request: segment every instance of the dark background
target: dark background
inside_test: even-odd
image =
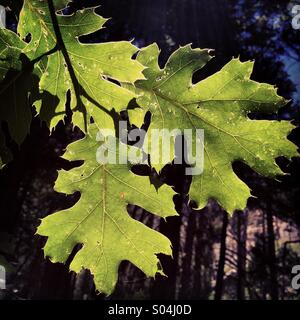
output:
[[[174,258],[160,257],[168,278],[157,276],[156,280],[148,279],[129,262],[123,262],[120,267],[118,286],[110,299],[299,299],[299,293],[291,288],[291,267],[300,263],[300,190],[299,186],[300,162],[297,157],[290,163],[282,157],[278,162],[286,175],[275,181],[261,177],[244,164],[236,163],[232,166],[239,177],[249,185],[255,198],[250,198],[244,212],[236,212],[231,219],[213,200],[202,211],[195,211],[189,206],[187,193],[189,181],[185,180],[181,169],[170,165],[163,170],[162,177],[167,183],[175,184],[175,189],[181,194],[174,200],[181,217],[170,218],[165,222],[133,206],[129,206],[129,213],[135,218],[167,235],[173,243]],[[97,12],[105,17],[112,17],[105,29],[90,36],[83,37],[80,41],[104,41],[133,40],[139,48],[156,41],[162,50],[161,66],[177,47],[192,42],[193,47],[214,48],[216,57],[205,70],[206,75],[214,73],[233,57],[239,56],[241,60],[255,59],[254,80],[278,85],[280,95],[292,101],[278,113],[267,118],[289,119],[297,126],[299,121],[300,83],[300,30],[293,30],[291,9],[298,1],[208,0],[101,0],[95,1],[73,1],[69,12],[86,6],[102,4]],[[102,295],[96,294],[91,276],[88,271],[82,271],[79,276],[69,272],[67,265],[53,264],[44,258],[41,250],[46,240],[34,234],[41,218],[59,210],[69,207],[78,200],[78,194],[67,196],[52,191],[58,169],[71,166],[60,158],[67,144],[82,136],[78,129],[73,130],[68,120],[58,125],[51,134],[37,116],[33,121],[30,134],[19,149],[8,137],[7,143],[14,155],[14,160],[0,172],[0,264],[5,265],[8,271],[7,290],[1,292],[2,299],[105,299]],[[16,30],[16,23],[22,1],[0,1],[9,8],[7,27]],[[299,145],[299,130],[295,129],[289,138]],[[252,118],[263,119],[265,115],[252,114]],[[6,125],[2,122],[2,130],[6,131]],[[194,80],[200,80],[196,73]]]

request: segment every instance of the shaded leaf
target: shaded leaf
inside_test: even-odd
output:
[[[38,84],[39,78],[39,74],[37,72],[33,72],[31,64],[26,55],[22,53],[25,43],[14,33],[5,29],[0,29],[0,50],[1,54],[0,61],[0,117],[1,121],[7,122],[10,135],[18,144],[22,143],[29,131],[32,117],[31,112],[31,107],[29,101],[30,94]],[[0,156],[5,164],[10,157],[9,152],[5,145],[5,139],[1,130],[0,131]]]

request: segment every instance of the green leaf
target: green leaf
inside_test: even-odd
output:
[[[38,74],[33,72],[29,61],[22,51],[25,45],[14,32],[4,29],[0,29],[0,50],[1,54],[0,63],[0,99],[1,103],[0,110],[0,120],[7,122],[11,137],[19,144],[21,144],[29,132],[32,115],[31,114],[31,108],[29,102],[29,94],[37,84],[39,79]],[[2,158],[2,162],[5,163],[10,159],[10,153],[5,144],[5,140],[1,130],[0,131],[0,158]]]
[[[21,59],[23,43],[18,37],[17,35],[12,32],[5,29],[0,29],[0,50],[1,54],[0,65],[0,97],[2,102],[0,109],[0,119],[8,122],[11,135],[20,144],[28,132],[31,119],[30,109],[28,107],[28,100],[26,95],[28,95],[28,84],[26,83],[22,84],[24,73],[22,69],[23,68]],[[22,122],[18,120],[22,118]]]
[[[243,209],[250,195],[250,191],[246,184],[239,179],[232,169],[232,163],[238,160],[244,162],[260,174],[272,177],[282,173],[274,159],[279,156],[285,156],[289,158],[297,155],[296,148],[286,137],[294,127],[288,121],[280,121],[250,120],[248,116],[250,112],[262,112],[273,113],[286,103],[284,99],[278,96],[274,87],[270,85],[258,83],[250,79],[253,68],[253,62],[242,63],[238,59],[234,59],[224,66],[220,71],[198,83],[192,84],[192,77],[194,72],[204,67],[211,58],[208,50],[192,49],[190,45],[182,47],[172,54],[164,69],[160,69],[158,62],[159,50],[155,44],[141,50],[137,58],[146,68],[144,73],[147,80],[139,81],[131,89],[138,95],[137,102],[143,109],[131,111],[132,122],[141,120],[141,113],[151,110],[152,118],[149,132],[153,129],[204,129],[204,170],[202,174],[193,177],[190,193],[190,197],[198,202],[199,208],[204,207],[210,198],[216,199],[228,212],[232,212],[236,209]],[[158,170],[166,163],[161,163],[157,166]]]
[[[118,111],[126,108],[130,100],[134,97],[133,93],[110,81],[109,78],[121,82],[132,83],[138,79],[143,79],[143,66],[131,57],[138,49],[130,43],[125,41],[104,43],[82,44],[79,39],[80,36],[92,33],[102,28],[106,20],[95,13],[94,8],[82,10],[70,15],[63,15],[60,10],[64,8],[69,1],[53,1],[56,12],[56,17],[61,38],[63,43],[57,43],[57,37],[48,5],[51,1],[31,0],[24,0],[24,5],[19,18],[18,32],[22,38],[31,35],[31,39],[23,51],[31,59],[37,59],[49,52],[44,71],[40,83],[40,91],[50,93],[49,98],[42,101],[37,106],[42,118],[48,122],[51,128],[56,125],[58,121],[64,118],[66,98],[66,92],[71,89],[71,106],[73,111],[81,111],[76,113],[72,121],[82,129],[85,129],[85,124],[89,116],[93,116],[94,120],[104,126],[113,127],[112,119],[107,114],[113,107]],[[43,68],[40,64],[36,64],[38,68]]]
[[[96,288],[103,293],[110,294],[116,284],[118,268],[121,261],[128,260],[137,266],[148,276],[154,276],[159,270],[159,261],[156,254],[161,253],[171,255],[170,241],[161,234],[149,228],[129,216],[126,210],[127,204],[135,204],[162,217],[176,215],[172,198],[174,193],[170,187],[162,186],[157,192],[147,177],[136,176],[129,169],[128,165],[97,163],[96,158],[97,150],[101,144],[95,140],[98,129],[96,125],[92,125],[89,134],[83,139],[70,145],[64,157],[69,160],[85,160],[83,165],[69,171],[60,171],[55,187],[56,191],[70,194],[79,190],[81,194],[80,200],[71,208],[51,215],[43,219],[37,233],[49,237],[44,249],[45,255],[50,257],[52,262],[65,262],[76,244],[80,243],[84,246],[75,256],[69,268],[78,273],[83,268],[89,269],[94,276]],[[112,152],[112,145],[108,144],[108,152]],[[135,147],[128,147],[129,152]]]

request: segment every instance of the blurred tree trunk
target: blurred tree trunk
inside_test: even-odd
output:
[[[274,300],[278,300],[278,286],[276,260],[275,236],[274,232],[273,217],[271,207],[267,208],[267,221],[268,243],[268,258],[270,277],[270,291],[271,299]]]
[[[223,214],[222,230],[221,234],[220,249],[219,259],[218,266],[216,281],[215,292],[215,300],[221,300],[223,291],[224,276],[224,272],[226,256],[226,240],[227,236],[228,218],[228,213],[224,211]]]
[[[0,5],[0,28],[5,28],[6,26],[6,11],[4,6]]]
[[[236,213],[237,221],[237,258],[238,260],[237,265],[238,263],[237,270],[237,299],[240,300],[244,300],[245,298],[245,283],[246,261],[246,252],[247,230],[247,212],[240,211]]]

